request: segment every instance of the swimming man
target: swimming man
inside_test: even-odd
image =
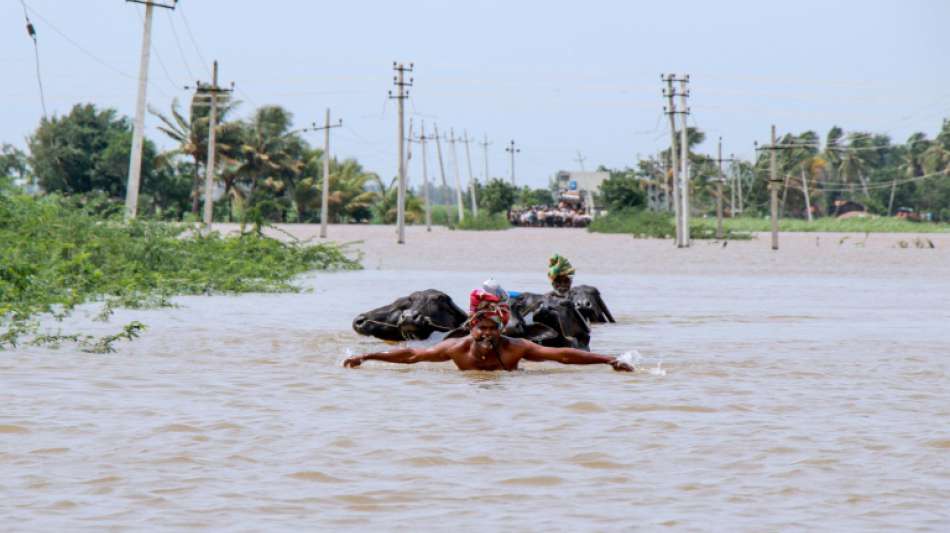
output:
[[[606,364],[618,371],[634,371],[633,366],[617,358],[569,348],[551,348],[542,346],[526,340],[506,337],[500,333],[511,315],[506,299],[477,288],[470,294],[470,333],[467,337],[450,339],[428,348],[402,348],[387,352],[370,353],[349,358],[343,362],[345,367],[358,367],[365,361],[381,361],[408,364],[423,362],[454,362],[459,370],[510,371],[516,370],[520,361],[553,361],[565,364]]]

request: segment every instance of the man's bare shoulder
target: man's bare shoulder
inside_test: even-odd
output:
[[[506,347],[510,350],[519,352],[528,351],[538,345],[531,341],[526,339],[503,336],[503,338],[506,343]]]
[[[460,337],[445,339],[432,347],[433,350],[446,351],[450,352],[460,350],[468,350],[471,340],[471,336],[463,336],[465,337]]]

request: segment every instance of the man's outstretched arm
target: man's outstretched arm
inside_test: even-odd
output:
[[[618,371],[634,371],[633,366],[615,357],[583,351],[571,348],[552,348],[539,345],[527,341],[523,358],[530,361],[553,361],[565,364],[575,364],[579,365],[594,364],[608,364]]]
[[[452,360],[448,350],[441,343],[433,347],[421,349],[405,348],[401,348],[386,352],[378,352],[365,354],[348,358],[344,362],[344,366],[354,368],[360,366],[364,361],[373,360],[395,363],[412,364],[420,362],[442,362]]]

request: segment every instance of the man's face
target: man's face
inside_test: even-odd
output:
[[[571,278],[567,276],[560,276],[555,278],[552,282],[552,286],[555,292],[559,294],[564,294],[568,292],[571,288],[572,282]]]
[[[497,322],[488,318],[481,318],[471,327],[471,335],[479,347],[487,350],[496,348],[499,344],[501,335],[501,331]]]

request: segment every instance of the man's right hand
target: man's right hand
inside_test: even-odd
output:
[[[609,363],[615,371],[627,371],[632,372],[636,369],[630,364],[617,358],[615,358]]]
[[[354,368],[359,367],[364,360],[362,356],[356,356],[348,358],[344,361],[343,366],[349,368]]]

